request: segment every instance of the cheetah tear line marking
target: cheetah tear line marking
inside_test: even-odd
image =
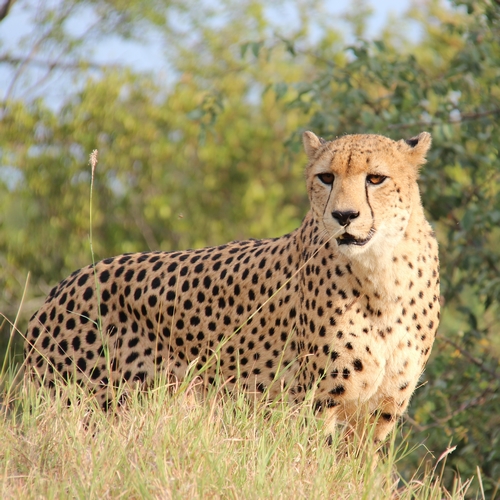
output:
[[[327,142],[306,131],[302,139],[307,156],[306,181],[311,208],[298,230],[274,239],[237,241],[216,247],[185,251],[126,254],[98,262],[73,273],[52,290],[40,310],[33,315],[26,334],[25,355],[28,376],[37,383],[54,389],[56,377],[76,382],[96,397],[104,409],[113,403],[115,385],[144,386],[152,382],[159,371],[176,380],[183,380],[189,372],[202,377],[204,388],[219,380],[228,387],[238,386],[269,398],[278,398],[286,389],[292,401],[301,402],[309,392],[317,409],[323,411],[331,425],[341,421],[361,434],[367,418],[375,423],[374,439],[382,440],[405,411],[428,358],[439,321],[439,266],[437,244],[431,227],[425,219],[417,182],[418,172],[432,141],[426,132],[408,140],[395,141],[379,135],[350,135]]]

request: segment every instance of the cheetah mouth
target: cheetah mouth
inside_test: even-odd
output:
[[[351,245],[362,246],[369,242],[373,236],[375,232],[371,229],[367,237],[363,239],[357,238],[350,234],[346,232],[341,235],[337,238],[337,243],[340,245]]]

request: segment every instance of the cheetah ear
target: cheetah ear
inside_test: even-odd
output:
[[[400,149],[408,156],[410,160],[414,165],[419,166],[425,163],[426,159],[425,157],[431,145],[432,139],[430,133],[426,132],[423,132],[416,136],[409,139],[399,141],[400,145]]]
[[[326,142],[324,139],[317,137],[314,133],[306,130],[303,134],[303,143],[306,154],[308,156],[309,160],[313,160],[320,146]]]

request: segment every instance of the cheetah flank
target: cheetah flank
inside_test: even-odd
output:
[[[249,391],[263,392],[275,398],[286,385],[295,401],[303,401],[306,391],[313,389],[315,406],[326,411],[331,422],[342,421],[356,426],[363,414],[376,421],[375,439],[383,439],[404,412],[428,358],[439,321],[439,271],[437,242],[421,206],[417,177],[432,139],[427,132],[399,143],[379,135],[350,135],[327,142],[306,131],[302,139],[309,161],[306,172],[311,209],[298,230],[276,239],[236,241],[218,247],[172,252],[148,252],[116,256],[75,272],[53,289],[40,310],[31,317],[26,337],[25,356],[30,375],[51,388],[57,373],[93,391],[104,409],[110,404],[113,383],[148,384],[159,370],[181,380],[190,365],[198,370],[209,363],[202,375],[208,385],[219,376],[231,387],[237,382]]]

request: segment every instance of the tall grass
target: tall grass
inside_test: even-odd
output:
[[[395,446],[395,433],[389,441],[383,458],[375,464],[370,442],[345,445],[340,432],[327,445],[321,419],[316,418],[308,403],[293,406],[283,403],[268,404],[253,401],[241,393],[227,395],[221,387],[203,400],[196,396],[196,378],[176,388],[161,378],[150,391],[131,393],[125,406],[112,413],[105,413],[75,385],[61,385],[57,396],[51,396],[43,389],[36,391],[26,382],[14,390],[10,388],[11,399],[0,416],[0,498],[82,498],[86,499],[127,498],[214,498],[255,499],[259,498],[356,499],[459,499],[464,498],[469,482],[464,483],[457,477],[453,491],[444,491],[437,468],[418,471],[409,482],[404,482],[397,473],[397,464],[409,451],[406,444]],[[4,379],[4,388],[13,381]]]

